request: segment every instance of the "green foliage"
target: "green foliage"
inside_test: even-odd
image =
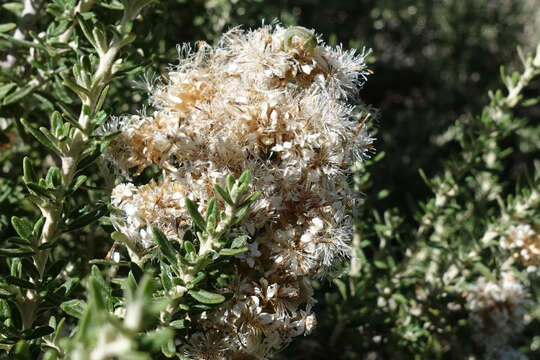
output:
[[[538,356],[538,337],[528,334],[537,334],[540,327],[539,306],[539,278],[536,270],[510,256],[500,245],[499,238],[507,236],[507,229],[514,224],[540,224],[540,162],[534,157],[530,174],[526,168],[518,185],[505,182],[505,160],[514,149],[504,146],[516,133],[537,131],[534,122],[516,115],[517,111],[531,102],[523,94],[525,87],[540,75],[540,44],[535,54],[525,55],[520,52],[523,70],[508,75],[501,69],[502,79],[507,91],[490,92],[491,101],[478,116],[457,121],[451,130],[462,149],[445,160],[442,172],[431,177],[420,171],[421,176],[434,194],[427,200],[420,202],[413,227],[405,221],[400,209],[387,210],[380,214],[375,203],[382,200],[368,197],[361,206],[354,243],[353,256],[348,275],[334,281],[334,287],[329,287],[319,308],[323,313],[317,340],[320,345],[330,335],[330,346],[319,356],[320,349],[307,340],[287,352],[296,358],[325,358],[330,353],[342,359],[356,359],[360,354],[396,358],[460,358],[481,356],[491,349],[483,348],[474,338],[465,294],[480,276],[496,283],[504,272],[510,272],[527,287],[532,301],[529,320],[522,335],[515,334],[514,345],[532,358]],[[369,193],[374,185],[362,168],[355,182],[359,190]],[[363,164],[368,168],[382,161],[381,156]]]
[[[372,66],[375,74],[362,94],[364,101],[377,107],[377,155],[359,165],[354,177],[356,189],[366,195],[354,211],[356,226],[351,263],[342,269],[344,275],[332,283],[316,283],[320,296],[315,310],[320,324],[315,334],[292,345],[282,356],[287,359],[428,358],[481,358],[485,349],[474,343],[464,293],[479,276],[497,280],[503,270],[514,273],[531,294],[530,321],[513,345],[532,359],[540,355],[540,287],[537,275],[500,248],[498,240],[509,226],[526,222],[540,227],[539,195],[540,183],[538,104],[540,55],[515,57],[510,49],[523,42],[530,49],[539,40],[520,37],[536,19],[525,10],[538,8],[538,1],[341,1],[322,4],[316,1],[111,1],[57,0],[48,2],[36,1],[36,9],[28,15],[22,2],[2,2],[0,32],[0,165],[0,357],[23,359],[102,358],[139,359],[182,358],[182,350],[174,340],[188,341],[192,317],[229,300],[223,285],[234,281],[234,256],[246,252],[247,236],[231,231],[247,214],[258,193],[248,194],[250,174],[227,178],[223,188],[215,184],[216,197],[209,202],[204,215],[190,199],[184,199],[193,221],[181,245],[166,238],[158,229],[153,230],[156,246],[144,252],[112,228],[109,219],[109,192],[115,181],[99,157],[115,134],[103,135],[98,131],[111,116],[137,110],[160,72],[177,57],[175,44],[199,40],[214,41],[222,31],[236,24],[254,25],[276,18],[330,35],[330,43],[342,41],[350,47],[365,45],[373,49]],[[488,93],[486,89],[498,87],[497,65],[523,63],[523,71],[501,74],[506,89]],[[297,26],[308,49],[312,44],[311,32]],[[120,245],[125,245],[134,256],[128,261]]]
[[[1,270],[9,269],[9,275],[1,274],[3,297],[5,335],[0,340],[4,351],[20,351],[35,354],[44,343],[33,341],[25,345],[21,341],[42,338],[55,330],[39,323],[48,322],[46,313],[68,299],[79,283],[79,277],[65,274],[68,263],[65,259],[66,247],[62,242],[64,235],[93,223],[108,212],[108,205],[93,201],[80,201],[92,194],[77,196],[76,192],[82,185],[91,186],[87,175],[77,174],[95,161],[108,142],[107,136],[94,136],[95,131],[109,116],[102,110],[109,82],[122,71],[123,65],[117,60],[120,53],[134,39],[130,32],[134,18],[149,1],[126,2],[120,7],[122,18],[110,24],[99,24],[90,10],[94,2],[55,1],[47,5],[47,10],[52,16],[46,32],[38,35],[29,30],[30,42],[16,32],[14,36],[2,32],[2,49],[9,49],[1,80],[8,83],[2,85],[2,112],[19,131],[19,135],[33,146],[31,136],[59,160],[59,166],[41,164],[45,176],[41,178],[30,157],[26,156],[22,161],[22,182],[27,189],[26,201],[19,197],[20,209],[26,208],[25,201],[39,208],[39,215],[29,206],[25,216],[11,216],[11,223],[16,235],[7,238],[2,244],[2,256],[6,261]],[[49,113],[49,126],[40,126],[39,116]],[[90,38],[88,31],[88,22],[94,22],[95,30]],[[37,16],[42,4],[38,1],[33,16]],[[79,99],[74,98],[66,89],[70,89]]]
[[[181,246],[171,241],[157,228],[152,228],[156,246],[151,253],[141,258],[138,264],[131,262],[120,263],[96,261],[92,263],[125,267],[128,273],[106,281],[98,267],[94,264],[87,284],[89,292],[87,303],[77,299],[65,301],[60,305],[64,312],[79,320],[72,339],[63,338],[54,356],[83,359],[91,358],[154,359],[160,352],[164,357],[182,356],[182,349],[175,344],[178,339],[188,340],[191,333],[189,324],[197,318],[193,315],[209,310],[225,301],[229,295],[221,290],[226,283],[235,280],[231,268],[235,264],[231,256],[244,252],[245,235],[232,238],[227,235],[241,214],[244,204],[251,204],[254,195],[245,196],[250,178],[249,173],[245,173],[237,180],[232,177],[233,189],[240,189],[234,197],[238,200],[232,205],[226,204],[226,209],[216,226],[211,226],[213,216],[219,213],[217,201],[210,201],[205,219],[199,213],[195,204],[186,198],[185,202],[190,210],[194,227],[186,232]],[[116,234],[115,238],[122,242],[127,238]],[[121,288],[124,296],[115,296]],[[228,189],[225,194],[232,196]]]

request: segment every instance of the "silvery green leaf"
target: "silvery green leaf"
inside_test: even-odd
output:
[[[48,187],[55,188],[61,185],[62,180],[62,176],[59,168],[55,166],[51,166],[53,167],[50,167],[46,176],[46,180]]]
[[[77,299],[73,299],[62,303],[61,305],[60,303],[60,308],[67,314],[76,318],[81,318],[87,307],[86,303],[82,301]]]
[[[28,84],[7,95],[3,98],[3,105],[8,105],[16,102],[20,100],[32,92],[35,88],[35,86]]]
[[[46,219],[42,216],[34,225],[32,232],[32,236],[33,235],[35,239],[38,239],[41,235]]]
[[[96,44],[95,40],[91,31],[89,30],[91,25],[87,23],[87,22],[81,14],[76,14],[76,18],[80,28],[88,41],[91,43],[94,48],[98,49],[98,45]]]
[[[17,86],[17,84],[15,83],[10,83],[0,86],[0,100],[2,100],[11,90]]]
[[[188,241],[184,241],[183,244],[182,244],[187,254],[192,254],[196,253],[196,251],[195,247],[192,242]]]
[[[213,232],[217,225],[218,209],[217,204],[217,200],[214,196],[210,201],[207,210],[205,219],[208,232],[211,233]]]
[[[31,256],[35,255],[35,251],[30,248],[23,248],[19,247],[14,249],[8,248],[0,248],[0,255],[6,257],[14,257],[14,258]]]
[[[206,278],[206,274],[203,272],[199,272],[193,279],[186,284],[186,286],[188,289],[192,289],[196,285],[202,281]]]
[[[482,275],[491,281],[496,281],[495,278],[491,272],[488,267],[483,264],[478,262],[474,264],[474,269]]]
[[[86,182],[87,178],[87,176],[83,175],[79,175],[75,180],[70,186],[67,192],[68,195],[73,193],[81,186]]]
[[[37,184],[33,182],[28,182],[24,185],[26,185],[28,189],[35,193],[36,195],[47,198],[52,200],[54,198],[54,194],[48,189],[44,186]]]
[[[169,327],[170,326],[174,328],[179,330],[182,329],[186,328],[188,324],[187,323],[185,319],[180,319],[182,320],[175,320],[169,323]]]
[[[249,202],[250,206],[260,195],[262,193],[258,191],[257,192],[253,193],[247,197],[244,201],[242,205],[248,204]]]
[[[168,265],[163,262],[161,262],[160,267],[160,277],[161,283],[163,287],[166,291],[169,291],[172,287],[173,285],[171,279],[173,276],[169,265]]]
[[[244,248],[224,249],[220,250],[219,253],[222,256],[234,256],[245,252],[249,250],[247,247],[242,247]]]
[[[234,205],[234,203],[230,197],[229,193],[216,184],[214,187],[215,190],[225,202],[232,206]]]
[[[231,248],[235,249],[238,248],[244,247],[247,242],[248,238],[248,236],[242,235],[243,236],[239,236],[234,239],[231,244]]]
[[[84,101],[86,99],[90,96],[90,94],[89,90],[69,79],[64,79],[63,81],[63,85],[71,90],[75,93],[76,93],[79,98]]]
[[[208,221],[208,218],[213,214],[217,214],[217,199],[214,197],[212,197],[207,206],[207,208],[205,216],[205,221]]]
[[[188,293],[190,295],[196,300],[204,304],[219,304],[225,301],[225,297],[222,295],[214,293],[204,290],[200,289],[202,290],[189,290]]]
[[[4,24],[0,24],[0,33],[8,32],[16,28],[18,26],[14,23],[6,23]]]
[[[35,182],[37,180],[36,175],[34,171],[32,166],[31,161],[26,155],[23,160],[23,179],[25,183],[31,182]]]
[[[231,174],[229,174],[226,178],[226,187],[228,192],[230,193],[236,181],[233,175]]]
[[[42,44],[34,42],[23,40],[17,39],[12,36],[6,35],[7,34],[0,33],[0,37],[5,39],[12,43],[22,47],[30,48],[34,48],[42,50],[47,50]]]
[[[251,174],[249,170],[245,170],[247,171],[244,171],[238,180],[237,183],[242,184],[249,184],[251,180]]]
[[[185,204],[189,214],[190,214],[194,223],[201,231],[205,231],[206,229],[206,223],[205,221],[199,212],[197,208],[197,205],[188,198],[186,196],[185,200]]]
[[[156,227],[152,227],[152,233],[157,244],[161,252],[167,259],[170,263],[172,265],[176,264],[176,251],[164,234]]]
[[[24,239],[27,240],[31,239],[33,235],[33,228],[32,224],[26,219],[15,216],[14,215],[11,219],[11,224],[12,222],[13,227],[19,236]]]
[[[45,146],[50,150],[58,154],[62,153],[60,149],[43,134],[43,133],[39,131],[34,128],[23,119],[21,119],[21,122],[27,131],[29,131],[41,144]]]
[[[104,204],[99,205],[93,210],[86,212],[82,215],[74,219],[69,219],[66,223],[67,226],[66,231],[71,231],[81,227],[83,227],[97,220],[106,214],[108,210],[108,205]]]
[[[95,107],[95,111],[97,112],[100,111],[107,96],[109,88],[109,85],[106,85],[103,90],[102,90]]]
[[[235,224],[238,223],[243,220],[244,217],[246,216],[250,209],[251,205],[251,203],[248,203],[244,205],[235,213],[235,218],[234,222]]]
[[[60,113],[58,111],[54,111],[51,116],[50,121],[50,127],[53,134],[57,137],[59,137],[61,133],[61,130],[63,123]]]

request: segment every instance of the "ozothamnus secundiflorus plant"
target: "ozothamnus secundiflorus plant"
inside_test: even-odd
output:
[[[121,117],[105,125],[103,132],[117,132],[106,151],[106,157],[128,178],[152,165],[163,171],[162,181],[137,186],[131,182],[119,184],[112,190],[112,205],[117,208],[112,219],[135,262],[139,261],[157,245],[180,280],[188,284],[202,276],[198,271],[220,254],[235,254],[239,249],[221,249],[225,244],[220,240],[234,223],[239,227],[245,252],[235,257],[234,279],[219,291],[230,293],[230,300],[212,310],[191,318],[191,334],[183,340],[181,351],[192,358],[270,357],[291,342],[293,337],[311,332],[316,323],[312,307],[314,303],[312,280],[331,276],[340,259],[348,256],[352,222],[349,212],[357,196],[347,185],[350,164],[363,159],[372,141],[359,119],[364,117],[358,103],[358,92],[368,73],[364,62],[366,54],[323,45],[310,30],[272,25],[249,31],[234,29],[224,34],[215,48],[201,41],[195,50],[186,44],[179,48],[180,64],[168,73],[164,82],[156,86],[152,94],[153,112]],[[177,260],[160,233],[179,244],[190,258],[188,262]],[[258,193],[244,198],[249,177]],[[219,215],[215,191],[224,205],[224,211]],[[195,231],[186,233],[186,228],[192,220]],[[251,206],[253,211],[240,222]],[[237,181],[229,173],[241,175]]]
[[[540,62],[540,55],[521,56],[524,70],[502,76],[508,91],[491,93],[491,102],[479,116],[463,116],[441,136],[434,136],[420,160],[439,147],[455,150],[434,176],[431,164],[421,174],[433,194],[411,200],[410,209],[388,209],[378,201],[390,195],[385,188],[374,195],[369,187],[372,163],[394,172],[398,156],[383,164],[384,153],[367,162],[362,159],[371,146],[369,117],[359,105],[358,90],[366,79],[365,55],[326,46],[312,30],[275,24],[254,30],[231,29],[213,47],[200,41],[195,48],[179,47],[180,62],[157,82],[149,81],[151,107],[139,110],[136,116],[109,117],[141,107],[139,90],[130,85],[134,57],[154,70],[172,60],[163,44],[177,36],[168,20],[175,16],[172,5],[189,2],[160,2],[138,14],[147,1],[15,1],[0,6],[18,15],[19,23],[0,24],[0,126],[10,131],[0,137],[0,147],[12,146],[1,155],[3,176],[23,163],[20,180],[0,182],[14,208],[0,215],[0,232],[15,235],[0,243],[0,356],[25,359],[181,359],[273,358],[296,337],[294,349],[282,356],[288,359],[386,357],[534,358],[540,350],[538,298],[538,262],[540,257],[539,164],[534,158],[540,133],[533,116],[527,121],[522,114],[534,114],[538,99],[532,96]],[[191,2],[185,8],[229,9],[229,1]],[[420,24],[425,11],[413,5],[398,18]],[[391,24],[394,15],[378,5],[369,15]],[[420,137],[433,125],[411,120],[412,133]],[[384,130],[385,146],[392,143],[396,130]],[[349,209],[355,209],[356,236],[350,247],[353,220]],[[352,266],[337,264],[352,250]],[[416,193],[407,178],[399,191]],[[428,68],[417,71],[415,79],[430,78]],[[322,323],[315,337],[304,337],[316,327],[316,316]],[[163,23],[155,24],[147,14],[154,11]],[[440,78],[447,79],[452,70],[440,69]],[[482,7],[479,1],[455,10]],[[0,192],[0,205],[6,210],[6,195]],[[402,117],[386,110],[383,119]],[[354,192],[346,185],[353,178],[357,180]],[[423,49],[442,49],[435,41]],[[317,298],[315,289],[332,290]],[[250,1],[238,0],[238,12]],[[108,166],[99,160],[105,149]],[[413,148],[410,136],[404,150]],[[446,99],[448,90],[435,94]],[[467,48],[458,51],[469,59]],[[133,40],[132,31],[144,35]],[[53,156],[42,156],[47,148]]]
[[[540,259],[540,163],[534,155],[537,145],[528,146],[530,139],[538,139],[538,125],[535,119],[522,116],[523,110],[538,104],[538,93],[526,91],[540,76],[540,45],[534,53],[526,55],[519,51],[522,68],[509,74],[502,67],[501,76],[505,88],[489,92],[490,101],[479,115],[463,116],[440,137],[451,137],[460,149],[444,161],[441,172],[431,175],[420,171],[420,176],[433,192],[427,199],[419,203],[415,226],[410,227],[401,209],[389,209],[381,213],[372,210],[380,199],[370,198],[362,199],[353,248],[353,257],[348,278],[334,279],[338,292],[328,292],[321,307],[325,309],[324,335],[330,333],[331,353],[340,353],[343,348],[349,348],[353,357],[364,349],[374,349],[382,358],[403,352],[405,358],[415,356],[428,357],[440,352],[460,358],[471,356],[481,359],[534,358],[538,355],[538,339],[540,284],[539,279]],[[514,152],[529,150],[525,169],[519,169],[519,182],[509,182],[505,175],[514,164],[510,159]],[[370,194],[371,171],[362,171],[355,177],[358,189]],[[366,163],[382,162],[382,158],[377,157]],[[512,141],[520,146],[507,147]]]

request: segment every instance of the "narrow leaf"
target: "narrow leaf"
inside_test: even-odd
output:
[[[0,86],[0,100],[2,100],[12,89],[16,87],[16,83],[11,83],[7,84]]]
[[[78,176],[74,182],[73,182],[68,191],[68,194],[72,194],[73,193],[81,186],[86,182],[87,178],[87,176],[83,175],[79,175],[81,176]]]
[[[62,119],[60,114],[58,111],[54,111],[51,116],[50,121],[50,126],[53,133],[54,134],[57,136],[58,129],[63,125]]]
[[[50,190],[42,186],[35,183],[29,182],[25,184],[28,188],[28,189],[35,193],[36,195],[50,199],[53,199],[53,195]]]
[[[24,248],[14,249],[4,248],[0,248],[0,256],[9,257],[16,257],[14,258],[21,257],[27,257],[32,256],[36,253],[32,250]]]
[[[95,42],[94,38],[90,30],[89,31],[89,26],[86,21],[80,14],[76,14],[76,18],[81,29],[83,33],[87,39],[92,45],[97,50],[98,50],[98,46]]]
[[[78,95],[81,100],[82,100],[86,99],[89,95],[89,90],[81,86],[73,81],[69,79],[64,79],[63,84],[63,85],[67,87]]]
[[[244,247],[247,242],[248,238],[248,236],[242,235],[243,236],[239,236],[234,239],[231,244],[231,248],[236,249],[234,248],[239,248]]]
[[[12,43],[23,47],[31,48],[35,48],[43,50],[47,50],[46,49],[42,44],[36,43],[29,41],[16,39],[12,36],[7,35],[2,33],[0,33],[0,37],[3,38]]]
[[[204,290],[190,290],[188,293],[196,300],[204,304],[219,304],[225,301],[225,297],[223,295],[217,294]]]
[[[251,203],[248,203],[244,205],[236,212],[235,217],[235,223],[238,223],[243,220],[244,217],[246,216],[250,209],[251,205]]]
[[[86,168],[94,163],[96,159],[98,159],[101,154],[101,152],[99,148],[93,148],[91,152],[81,160],[78,164],[78,171],[82,170]]]
[[[205,221],[199,212],[197,208],[197,205],[188,198],[186,196],[185,200],[185,204],[188,211],[188,212],[192,218],[194,223],[200,230],[205,231],[206,229],[206,223]]]
[[[14,92],[4,97],[3,102],[4,105],[6,105],[17,102],[18,101],[29,94],[33,91],[35,87],[31,85],[27,85],[18,89]]]
[[[31,182],[35,182],[37,179],[36,175],[33,169],[33,167],[31,163],[31,161],[26,155],[23,160],[23,179],[25,183]]]
[[[488,279],[492,281],[495,281],[495,279],[492,273],[491,272],[484,264],[480,263],[475,263],[474,268],[475,270]]]
[[[171,265],[176,264],[176,252],[174,248],[169,241],[161,231],[155,227],[152,227],[152,233],[157,244],[162,254],[167,258]]]
[[[107,85],[102,91],[100,95],[96,104],[95,109],[96,112],[100,111],[101,107],[102,107],[108,93],[109,87],[109,85]]]
[[[86,305],[83,301],[76,299],[72,300],[70,300],[65,302],[60,305],[60,307],[64,312],[73,317],[77,318],[81,318],[87,306]]]
[[[176,320],[169,323],[169,327],[170,326],[176,329],[182,329],[186,328],[187,324],[185,319],[180,319],[182,320]]]
[[[50,150],[58,154],[62,154],[62,151],[45,136],[39,131],[26,122],[26,120],[22,119],[21,118],[21,122],[27,131],[31,133],[39,142]]]
[[[247,247],[242,247],[244,248],[227,249],[223,249],[219,251],[219,254],[223,256],[234,256],[245,252],[249,250],[248,249]]]
[[[251,174],[249,170],[245,170],[247,171],[244,171],[238,180],[238,183],[241,184],[249,184],[251,180]]]
[[[199,272],[195,278],[188,282],[187,287],[190,289],[192,289],[195,285],[199,283],[206,278],[206,274],[203,272]]]
[[[226,187],[229,193],[231,191],[234,185],[236,180],[232,174],[229,174],[226,178]]]
[[[207,222],[209,217],[213,214],[217,214],[217,200],[215,197],[211,197],[213,198],[209,201],[206,212],[205,217],[206,222]]]
[[[169,291],[172,287],[172,283],[171,279],[173,276],[169,265],[168,265],[163,262],[162,261],[160,265],[161,269],[160,274],[161,283],[163,287],[166,291]]]
[[[108,208],[106,204],[102,204],[95,209],[80,216],[67,224],[67,231],[71,231],[81,227],[83,227],[97,220],[103,216],[107,213]]]
[[[225,202],[232,206],[234,205],[234,204],[228,193],[218,185],[217,184],[213,186],[215,190]]]
[[[61,185],[62,179],[61,173],[59,168],[55,166],[52,166],[49,170],[47,174],[46,179],[48,186],[55,188]]]
[[[183,244],[183,246],[187,254],[194,253],[196,253],[196,249],[192,242],[188,241],[184,241]]]
[[[253,193],[247,197],[244,201],[242,205],[244,205],[248,203],[252,204],[260,195],[262,193],[258,191],[254,193]]]
[[[14,23],[7,23],[3,24],[0,24],[0,33],[2,33],[10,31],[16,28],[18,26]]]

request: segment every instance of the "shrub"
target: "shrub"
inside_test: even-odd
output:
[[[482,88],[494,86],[493,65],[514,59],[503,49],[522,39],[516,34],[525,29],[527,34],[535,33],[524,9],[534,9],[534,2],[343,2],[326,5],[316,27],[333,33],[327,46],[312,30],[273,22],[254,30],[226,27],[240,20],[255,25],[255,16],[280,16],[285,24],[293,25],[301,14],[305,22],[314,21],[315,5],[304,1],[286,8],[258,1],[42,1],[3,4],[7,23],[0,25],[1,72],[0,73],[1,177],[0,177],[0,357],[17,359],[469,358],[509,359],[539,356],[540,163],[538,162],[537,77],[540,74],[540,44],[532,55],[519,50],[522,71],[501,74],[505,89],[489,93],[489,104],[482,109]],[[357,48],[361,40],[373,47],[376,55],[336,45],[336,35]],[[375,86],[361,92],[363,99],[381,106],[382,115],[360,99],[359,91],[375,68]],[[172,46],[203,37],[196,45]],[[391,122],[373,122],[396,114]],[[458,115],[469,109],[480,115]],[[498,22],[504,31],[491,31]],[[365,37],[355,35],[364,26]]]

